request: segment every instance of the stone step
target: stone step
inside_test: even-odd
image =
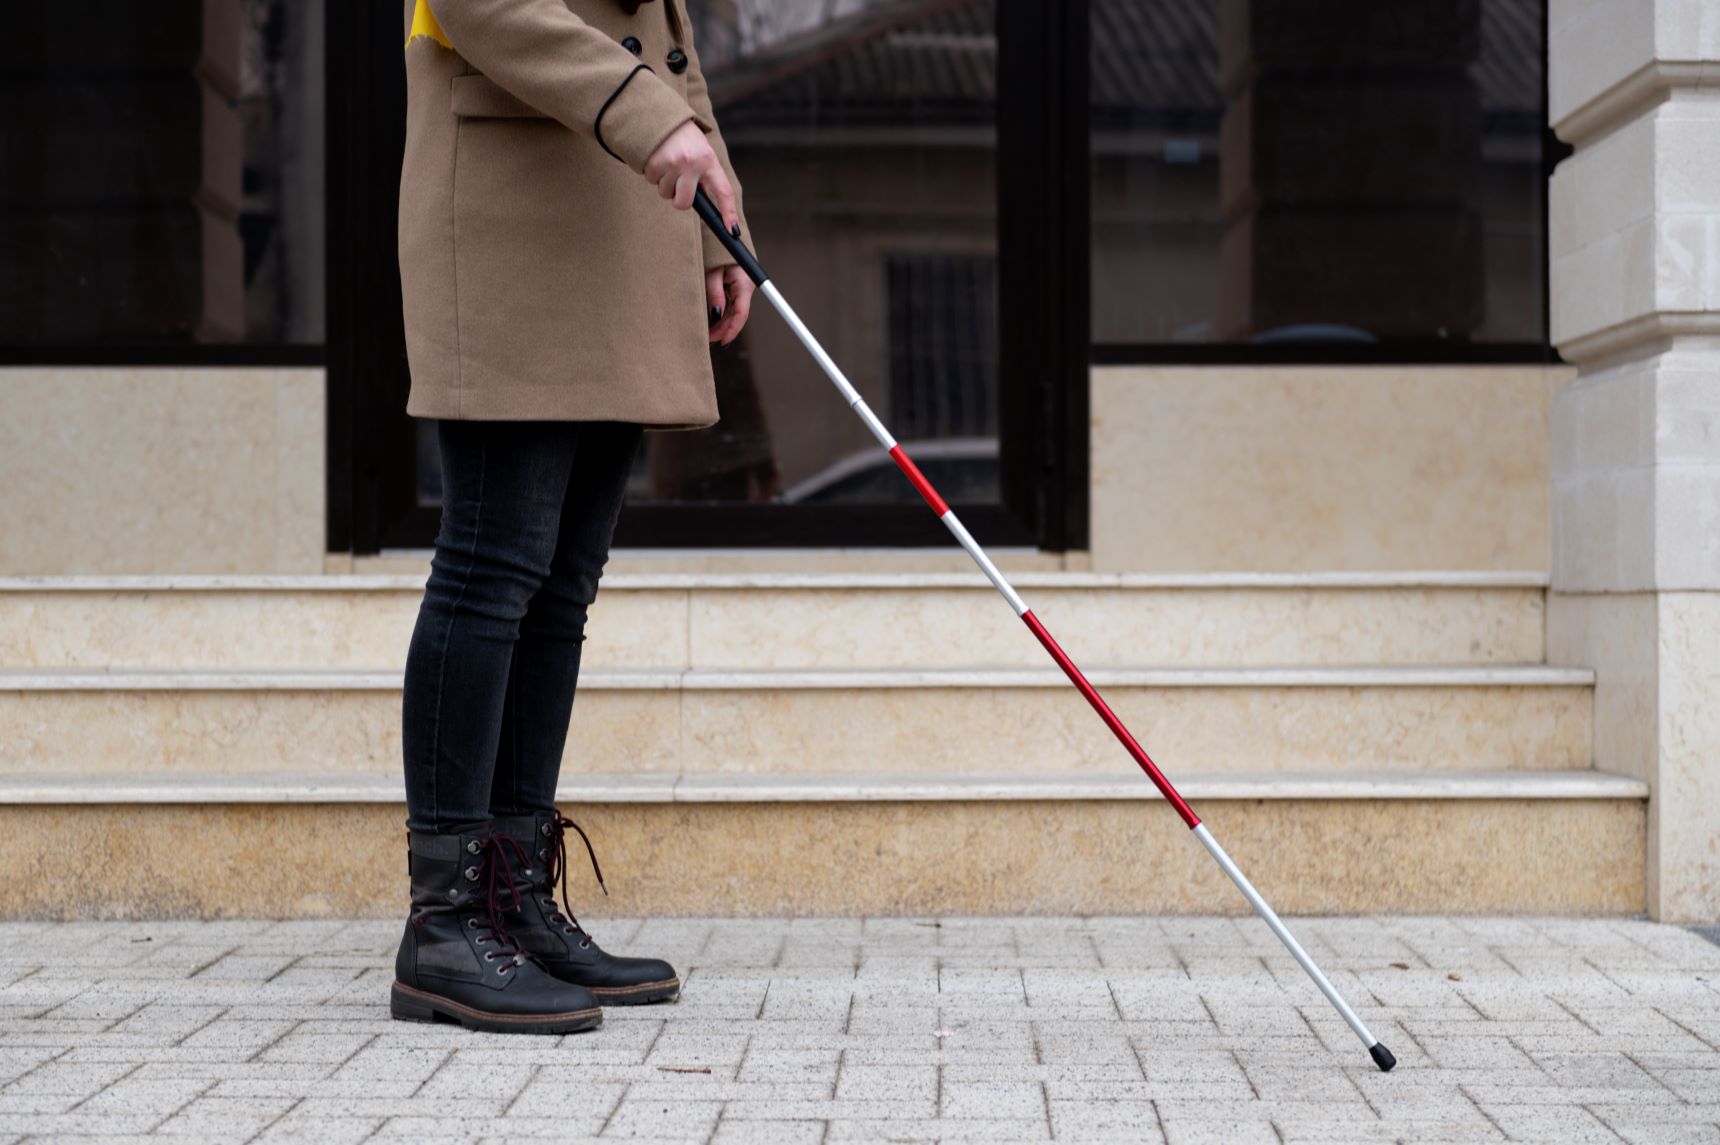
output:
[[[893,573],[970,573],[974,567],[970,557],[954,543],[929,547],[702,548],[690,549],[616,548],[606,564],[606,574],[723,574],[727,575]],[[371,555],[329,554],[324,571],[344,574],[410,576],[422,583],[429,571],[432,553],[427,549],[394,549]],[[1085,552],[1054,553],[1022,546],[995,546],[988,550],[996,565],[1010,575],[1028,572],[1091,571],[1091,557]]]
[[[1029,571],[1015,576],[1020,592],[1071,655],[1086,667],[1540,663],[1544,658],[1544,577],[1530,574],[1269,574],[1160,576]],[[978,573],[620,574],[606,578],[590,624],[585,664],[597,669],[1042,667],[1047,661],[1037,642]],[[16,668],[249,669],[397,669],[402,667],[423,588],[423,576],[326,576],[318,577],[136,577],[0,579],[0,664]]]
[[[984,671],[777,671],[589,672],[582,684],[565,763],[570,771],[789,773],[813,771],[1108,773],[1131,764],[1104,726],[1056,669]],[[1592,672],[1545,667],[1327,668],[1096,670],[1090,678],[1146,747],[1173,776],[1192,772],[1269,771],[1564,769],[1591,764]],[[7,672],[0,673],[0,765],[13,774],[191,770],[240,774],[281,770],[386,775],[400,767],[401,677],[391,672]]]
[[[837,915],[1243,913],[1247,906],[1143,777],[1120,772],[1103,776],[962,775],[630,776],[579,775],[564,782],[563,805],[589,831],[604,865],[612,896],[604,899],[576,868],[574,908],[583,915]],[[1523,773],[1258,774],[1190,778],[1181,789],[1225,847],[1280,912],[1299,913],[1634,914],[1643,908],[1647,787],[1630,778],[1578,770]],[[0,862],[12,875],[0,913],[6,917],[258,917],[393,916],[404,911],[403,808],[398,780],[382,777],[270,774],[235,776],[179,773],[169,778],[87,774],[73,778],[0,777]],[[67,894],[66,870],[79,871],[75,894]]]

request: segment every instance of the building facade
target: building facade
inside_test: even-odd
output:
[[[1340,0],[1315,9],[1278,0],[691,0],[687,8],[766,266],[797,309],[1186,793],[1282,909],[1720,915],[1720,154],[1720,107],[1702,82],[1720,63],[1720,14],[1699,0]],[[146,14],[122,4],[95,26],[67,7],[39,6],[12,44],[0,183],[0,667],[0,852],[36,869],[47,837],[70,837],[101,877],[71,904],[25,889],[4,912],[243,914],[254,869],[185,866],[176,839],[229,856],[343,852],[336,877],[311,891],[282,885],[275,912],[392,911],[398,894],[398,676],[441,496],[433,434],[407,417],[393,230],[402,126],[399,6],[205,0]],[[649,435],[594,625],[563,789],[621,868],[615,910],[701,912],[1237,910],[1131,765],[999,607],[771,312],[714,359],[724,420],[709,432]]]

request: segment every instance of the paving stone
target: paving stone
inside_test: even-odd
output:
[[[831,1121],[825,1140],[831,1142],[909,1142],[974,1141],[994,1145],[1005,1145],[1016,1142],[1035,1142],[1051,1140],[1049,1125],[1043,1120],[973,1119],[969,1120],[922,1119],[893,1119],[885,1121]]]
[[[1373,1071],[1353,1038],[1258,921],[1233,919],[997,919],[607,920],[600,927],[610,945],[670,954],[685,972],[686,996],[679,1006],[613,1008],[600,1032],[532,1039],[391,1022],[385,1005],[397,920],[316,920],[289,923],[31,924],[0,934],[70,953],[50,967],[0,948],[0,1138],[343,1141],[369,1137],[480,1141],[614,1139],[649,1141],[1047,1140],[1300,1142],[1591,1140],[1720,1141],[1720,948],[1679,929],[1618,920],[1302,919],[1293,928],[1401,1061],[1390,1076]]]
[[[370,1140],[414,1140],[418,1142],[552,1140],[562,1143],[597,1139],[603,1125],[603,1119],[580,1119],[506,1116],[502,1117],[463,1117],[397,1116],[385,1121]]]
[[[827,1130],[826,1121],[806,1121],[756,1122],[720,1122],[711,1141],[713,1145],[819,1145],[824,1141]]]
[[[10,1115],[29,1114],[61,1113],[70,1111],[87,1098],[79,1093],[57,1093],[11,1094],[0,1094],[0,1124],[4,1124],[4,1119]]]
[[[1101,1086],[1114,1083],[1141,1081],[1141,1073],[1137,1065],[1118,1063],[1050,1063],[990,1064],[980,1065],[961,1063],[942,1066],[942,1076],[946,1082],[1019,1081],[1045,1083],[1067,1083],[1085,1086]]]
[[[844,1063],[835,1086],[834,1097],[840,1100],[866,1101],[871,1100],[894,1101],[935,1102],[940,1089],[939,1067],[931,1065],[865,1065]]]
[[[843,1052],[839,1048],[803,1049],[752,1046],[739,1066],[738,1081],[770,1081],[794,1084],[819,1084],[834,1089]]]
[[[929,1098],[922,1101],[845,1100],[820,1100],[778,1101],[773,1099],[731,1101],[724,1107],[723,1118],[735,1120],[823,1120],[832,1121],[918,1119],[931,1119],[937,1116],[936,1103]]]
[[[10,1083],[0,1092],[0,1096],[43,1094],[67,1094],[85,1098],[92,1096],[137,1068],[137,1062],[91,1063],[68,1063],[60,1061],[49,1061]]]
[[[1192,1119],[1184,1121],[1165,1121],[1160,1128],[1168,1145],[1280,1145],[1283,1139],[1270,1123],[1265,1121],[1216,1121],[1209,1119]]]
[[[185,1105],[155,1129],[157,1135],[181,1137],[188,1136],[227,1140],[246,1140],[259,1134],[292,1108],[300,1100],[295,1097],[253,1098],[221,1098],[202,1096]]]
[[[1627,1122],[1623,1124],[1612,1123],[1610,1127],[1631,1145],[1720,1145],[1720,1124],[1713,1123],[1685,1125],[1651,1124],[1636,1125]]]
[[[1049,1103],[1049,1113],[1053,1136],[1061,1140],[1084,1141],[1124,1140],[1149,1143],[1165,1141],[1155,1104],[1151,1102],[1125,1102],[1095,1103],[1083,1101],[1054,1101]]]
[[[990,1118],[1023,1119],[1043,1114],[1046,1109],[1045,1089],[1040,1083],[992,1081],[980,1082],[947,1080],[941,1089],[940,1114],[946,1118]]]
[[[256,1055],[257,1060],[269,1062],[307,1062],[337,1064],[344,1062],[374,1040],[374,1035],[362,1033],[319,1033],[300,1026],[268,1046]]]
[[[290,1113],[269,1126],[255,1141],[269,1145],[345,1145],[362,1141],[372,1135],[382,1123],[380,1118],[329,1117],[309,1117]]]
[[[243,1059],[254,1055],[286,1035],[296,1023],[288,1021],[269,1021],[236,1019],[225,1016],[195,1031],[178,1044],[185,1048],[218,1048],[228,1051],[231,1059]]]
[[[175,1078],[141,1077],[134,1073],[99,1092],[78,1106],[78,1112],[92,1114],[108,1113],[119,1114],[159,1114],[164,1118],[178,1111],[213,1085],[213,1081],[205,1077]]]
[[[593,1119],[601,1124],[615,1111],[628,1087],[621,1082],[593,1079],[581,1070],[544,1066],[528,1076],[528,1083],[510,1093],[506,1107],[508,1116],[535,1117],[573,1117],[574,1121]]]
[[[1586,1109],[1572,1106],[1512,1106],[1489,1102],[1485,1107],[1489,1116],[1505,1134],[1518,1140],[1551,1141],[1581,1145],[1591,1142],[1617,1143],[1619,1135]]]
[[[29,1046],[0,1046],[0,1087],[7,1083],[66,1052],[62,1047],[51,1045]]]
[[[128,1114],[68,1112],[64,1113],[8,1115],[0,1125],[0,1130],[27,1138],[36,1137],[58,1140],[66,1137],[83,1135],[107,1138],[128,1135],[141,1135],[149,1132],[164,1119],[160,1116],[147,1114]]]
[[[724,1108],[723,1103],[714,1101],[648,1099],[639,1101],[627,1096],[600,1130],[603,1138],[651,1138],[705,1141],[714,1133],[717,1121]]]
[[[288,1087],[301,1087],[325,1077],[338,1067],[332,1063],[299,1062],[285,1063],[249,1061],[244,1062],[212,1061],[200,1057],[193,1059],[163,1060],[153,1057],[140,1064],[131,1076],[144,1079],[203,1078],[215,1083],[232,1079],[267,1080],[280,1083]]]

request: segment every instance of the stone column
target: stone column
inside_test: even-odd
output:
[[[1553,400],[1551,588],[1548,609],[1548,659],[1596,668],[1596,766],[1641,777],[1652,785],[1648,839],[1649,913],[1670,922],[1720,919],[1720,87],[1720,8],[1710,0],[1551,0],[1549,19],[1549,116],[1558,135],[1576,148],[1551,179],[1550,247],[1553,341],[1580,372]]]

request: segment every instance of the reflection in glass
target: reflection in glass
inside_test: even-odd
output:
[[[996,501],[995,42],[991,0],[733,0],[689,6],[715,109],[740,177],[761,258],[856,387],[924,462],[951,469],[952,500]],[[634,497],[654,501],[892,504],[917,494],[879,466],[874,441],[761,298],[741,339],[714,354],[722,422],[707,432],[648,435]]]
[[[0,66],[0,327],[0,343],[27,344],[319,343],[323,336],[322,5],[285,0],[212,0],[206,3],[137,4],[114,0],[11,5]]]
[[[999,500],[995,152],[995,42],[992,0],[721,0],[688,6],[702,68],[738,174],[761,259],[849,378],[953,503],[995,503]],[[707,431],[648,434],[628,491],[632,502],[916,505],[919,499],[800,345],[760,297],[744,334],[712,356],[721,421]],[[419,431],[420,503],[440,501],[434,431]]]
[[[1302,342],[1541,343],[1545,336],[1543,289],[1543,0],[1322,0],[1092,0],[1092,333],[1098,343]]]

